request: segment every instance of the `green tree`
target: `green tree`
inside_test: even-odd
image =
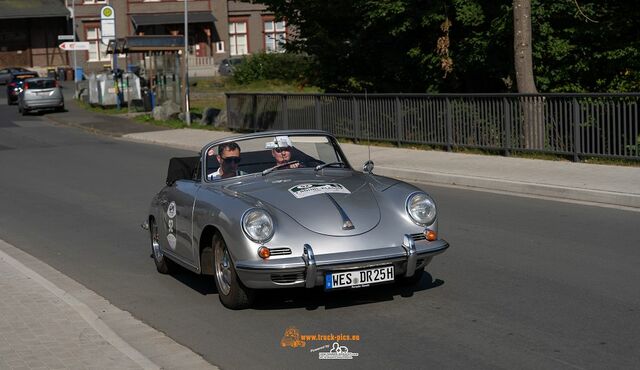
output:
[[[514,57],[514,41],[513,0],[444,0],[439,2],[419,0],[262,0],[269,8],[295,28],[299,38],[287,46],[290,51],[306,53],[315,59],[316,65],[309,79],[329,91],[410,92],[498,92],[517,91]],[[632,0],[579,0],[579,11],[574,0],[541,1],[531,0],[532,55],[534,82],[540,92],[573,91],[630,91],[639,89],[640,46],[639,7]]]

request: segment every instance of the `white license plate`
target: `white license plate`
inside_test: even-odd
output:
[[[386,266],[369,269],[331,273],[327,273],[325,277],[325,289],[332,289],[350,287],[356,288],[361,287],[365,287],[370,285],[394,280],[394,266]]]

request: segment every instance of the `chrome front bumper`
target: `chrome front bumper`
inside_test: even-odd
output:
[[[299,287],[311,288],[324,285],[324,277],[326,273],[341,271],[362,269],[378,266],[393,265],[396,276],[410,277],[418,270],[424,267],[431,261],[432,257],[445,251],[450,245],[444,240],[438,240],[431,242],[424,240],[415,240],[409,235],[404,235],[403,242],[401,246],[374,249],[372,250],[315,255],[311,245],[305,243],[303,256],[257,261],[238,261],[235,266],[241,281],[249,288],[260,289]]]

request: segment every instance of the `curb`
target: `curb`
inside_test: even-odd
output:
[[[199,355],[174,341],[163,333],[158,331],[138,320],[129,313],[114,306],[101,296],[43,262],[12,245],[0,239],[0,258],[32,280],[49,291],[70,307],[106,341],[142,368],[149,369],[218,369],[206,361]],[[153,356],[159,346],[168,349],[162,354]]]
[[[409,181],[425,182],[437,185],[448,185],[469,187],[481,190],[497,191],[516,194],[546,197],[562,200],[568,200],[594,203],[594,205],[603,206],[610,205],[628,208],[640,212],[640,196],[632,194],[576,188],[570,188],[558,186],[499,179],[478,177],[412,170],[407,170],[384,167],[376,167],[377,173],[384,176],[399,178]]]

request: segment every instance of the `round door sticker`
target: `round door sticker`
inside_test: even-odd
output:
[[[176,204],[173,200],[169,205],[167,211],[167,216],[170,218],[174,218],[176,215]]]

